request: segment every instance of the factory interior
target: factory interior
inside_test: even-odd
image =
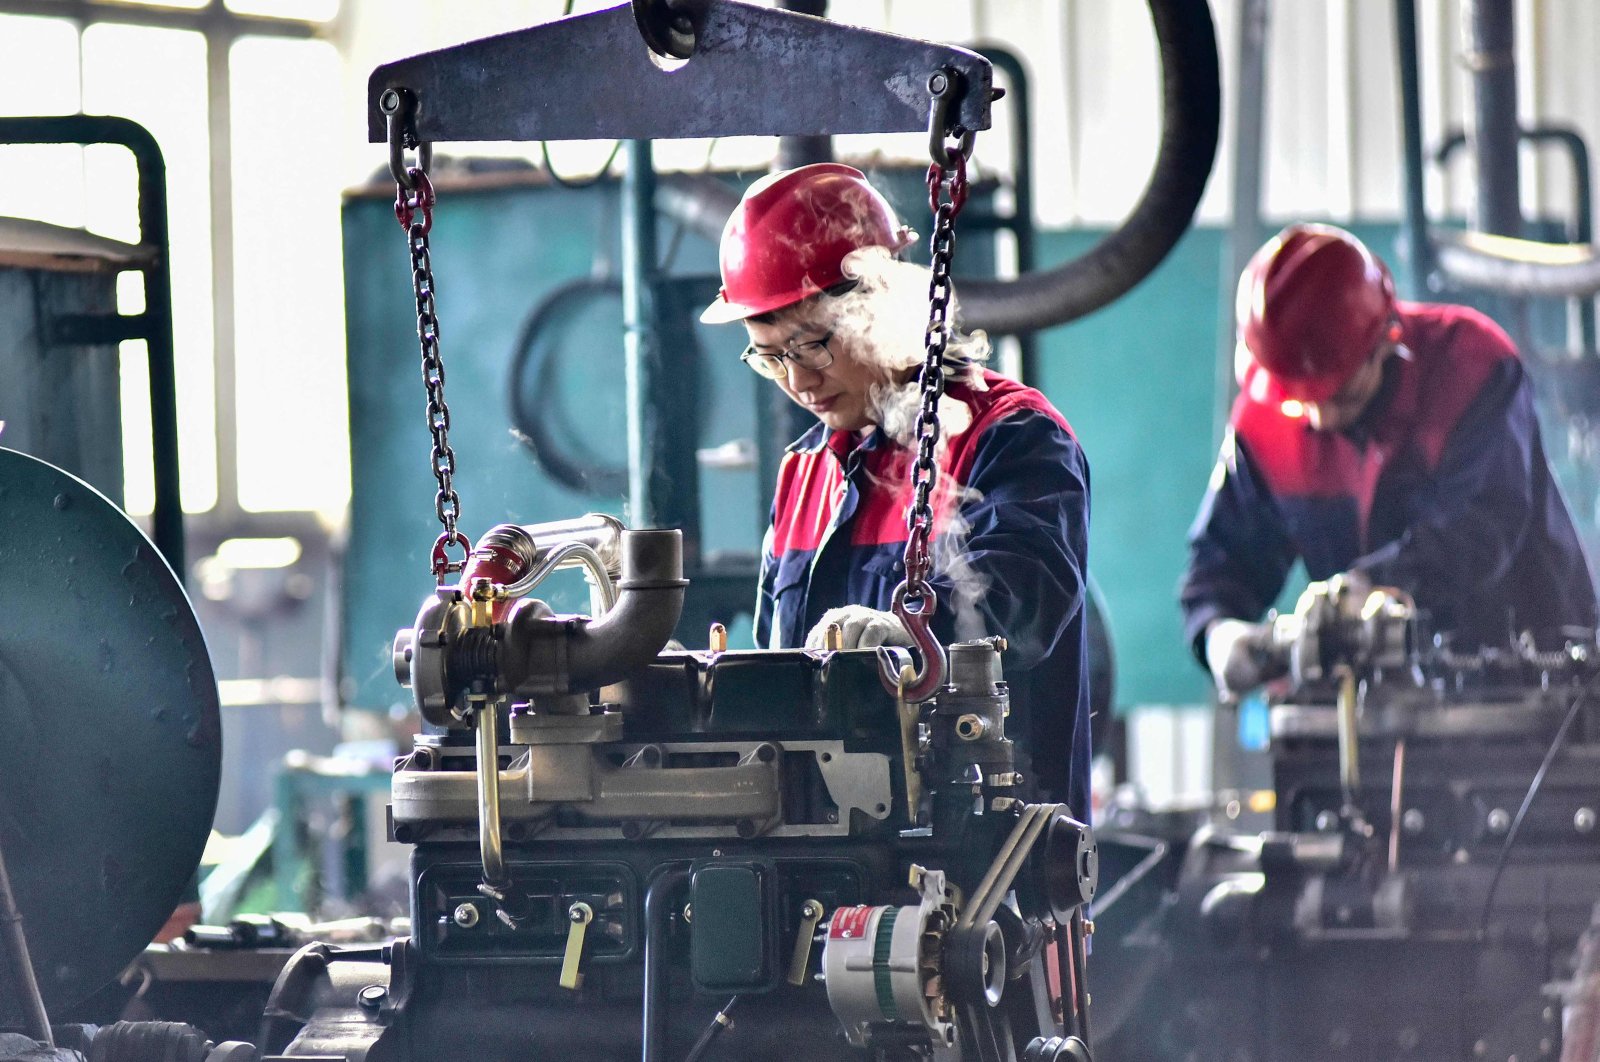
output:
[[[0,723],[15,751],[0,768],[0,1062],[437,1062],[523,1060],[998,1062],[1600,1062],[1600,275],[1590,145],[1600,134],[1600,4],[1573,0],[0,0]]]

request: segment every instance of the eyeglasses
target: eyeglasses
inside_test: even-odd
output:
[[[759,350],[753,345],[747,347],[740,356],[742,361],[759,374],[772,380],[781,380],[787,376],[786,360],[792,362],[799,368],[810,370],[821,370],[833,362],[833,354],[827,345],[835,332],[829,331],[819,339],[798,343],[780,352],[770,352]]]

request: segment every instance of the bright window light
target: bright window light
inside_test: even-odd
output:
[[[210,0],[112,0],[125,6],[138,7],[174,8],[196,9],[205,7]]]
[[[209,151],[204,38],[193,32],[102,23],[88,26],[82,36],[84,110],[127,117],[148,128],[162,149],[167,171],[182,503],[187,511],[207,511],[217,499],[210,242]],[[86,151],[87,190],[86,225],[93,232],[128,241],[138,239],[136,166],[128,150],[106,146]],[[134,392],[124,375],[124,446],[127,457],[125,489],[129,512],[148,513],[153,501],[153,476],[148,459],[150,442],[133,436],[141,424],[148,430],[147,391]],[[124,345],[123,367],[142,356],[142,346]]]
[[[242,14],[254,15],[311,21],[329,21],[337,15],[339,10],[339,0],[226,0],[226,7],[231,11]]]
[[[218,545],[214,558],[217,563],[231,570],[252,569],[273,569],[289,567],[298,561],[302,553],[301,543],[297,538],[287,536],[267,538],[236,538],[226,539]]]
[[[63,19],[0,15],[0,115],[15,116],[72,114],[80,109],[78,32],[73,24]],[[6,175],[0,191],[0,214],[34,219],[68,227],[81,227],[84,222],[83,150],[75,146],[12,146],[0,147],[0,171]]]
[[[235,137],[233,156],[238,477],[240,504],[249,511],[318,510],[337,516],[349,496],[343,297],[340,231],[341,186],[337,170],[349,132],[339,124],[340,64],[336,50],[325,42],[249,37],[237,41],[231,52],[233,127],[245,134]]]

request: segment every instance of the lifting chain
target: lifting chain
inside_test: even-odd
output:
[[[444,393],[445,373],[441,354],[429,241],[435,195],[427,174],[431,159],[430,145],[419,142],[415,130],[416,99],[407,89],[389,89],[380,98],[380,108],[387,117],[391,172],[396,182],[395,215],[407,235],[415,300],[422,374],[427,396],[426,417],[432,440],[430,466],[437,483],[435,511],[443,530],[433,545],[430,569],[441,586],[448,575],[462,570],[471,551],[470,541],[457,528],[461,504],[452,483],[457,461],[449,440],[450,416]],[[403,156],[407,149],[417,150],[417,165],[408,167]],[[450,548],[459,546],[462,552],[461,560],[451,561]]]
[[[944,358],[951,331],[950,309],[953,296],[951,268],[956,242],[953,224],[968,196],[967,161],[973,149],[974,133],[950,122],[961,93],[956,73],[944,70],[930,77],[928,88],[932,98],[929,123],[931,164],[927,176],[930,208],[934,217],[930,248],[929,320],[925,333],[926,357],[920,374],[921,404],[916,426],[917,450],[912,470],[912,504],[907,514],[908,536],[903,561],[906,576],[894,592],[893,609],[911,634],[922,657],[922,668],[909,688],[885,671],[884,682],[892,691],[901,689],[908,700],[924,700],[943,683],[946,662],[943,648],[931,632],[930,621],[937,608],[937,594],[929,580],[932,567],[933,498],[938,476],[936,450],[940,435],[939,404],[945,391]],[[952,149],[945,141],[952,136],[959,143]]]

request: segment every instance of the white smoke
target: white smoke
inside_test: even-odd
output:
[[[1003,633],[990,628],[979,607],[988,594],[990,581],[973,567],[966,549],[970,528],[958,509],[981,500],[982,494],[969,488],[961,488],[959,501],[950,510],[948,523],[941,528],[935,555],[935,571],[950,580],[952,588],[947,600],[939,603],[953,614],[956,640],[973,640]]]
[[[895,260],[885,247],[865,247],[845,256],[842,271],[858,283],[849,291],[822,299],[831,327],[857,359],[883,367],[888,382],[875,386],[868,397],[874,421],[898,444],[914,445],[921,398],[916,373],[925,360],[931,273],[928,268]],[[944,355],[945,382],[958,381],[983,390],[982,369],[992,350],[983,331],[964,334],[954,325],[959,319],[959,302],[953,292],[947,318],[952,324]],[[964,404],[945,395],[939,406],[941,426],[940,453],[945,437],[962,432],[971,422],[970,412]]]

